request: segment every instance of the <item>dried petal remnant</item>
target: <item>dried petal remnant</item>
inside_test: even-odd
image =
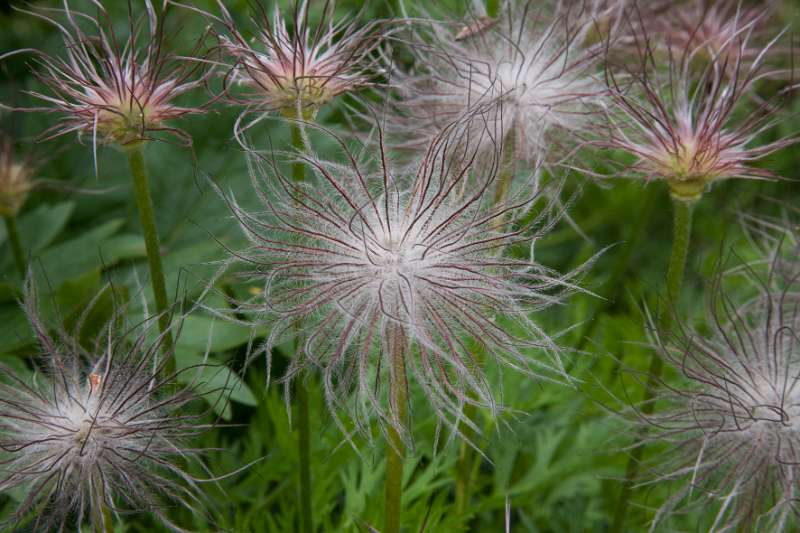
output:
[[[32,179],[33,166],[29,160],[18,160],[15,156],[13,142],[8,136],[0,135],[0,215],[15,217],[25,202],[30,191],[34,185]]]

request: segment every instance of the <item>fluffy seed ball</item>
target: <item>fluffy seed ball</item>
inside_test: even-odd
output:
[[[304,368],[319,369],[324,377],[325,393],[331,408],[348,408],[357,422],[369,420],[371,413],[390,425],[393,421],[386,408],[385,381],[391,368],[389,340],[402,330],[403,376],[421,387],[442,420],[451,423],[460,416],[462,404],[470,402],[495,408],[497,401],[481,370],[484,364],[507,366],[547,379],[564,379],[558,348],[531,318],[530,313],[561,301],[564,291],[572,290],[577,272],[561,276],[533,260],[507,256],[508,247],[519,243],[526,249],[548,230],[552,221],[542,214],[529,225],[511,228],[507,224],[532,208],[538,213],[544,197],[525,187],[528,197],[512,196],[506,203],[496,204],[489,192],[497,172],[479,173],[473,166],[477,148],[460,152],[474,128],[453,126],[446,136],[435,139],[417,161],[416,172],[397,171],[389,162],[389,150],[379,141],[380,152],[364,160],[344,148],[343,163],[322,160],[306,153],[297,156],[315,176],[304,184],[295,184],[267,161],[253,160],[253,178],[263,204],[258,212],[232,205],[253,247],[239,255],[255,269],[249,279],[263,286],[263,297],[246,303],[246,308],[260,313],[272,327],[265,352],[295,336],[301,341],[287,377],[294,376]]]
[[[712,531],[795,531],[800,476],[800,314],[800,288],[797,277],[788,286],[776,277],[774,268],[766,278],[756,280],[757,297],[735,294],[717,284],[713,287],[708,332],[685,327],[659,347],[663,358],[683,379],[665,384],[654,415],[643,415],[643,420],[651,427],[650,438],[665,444],[668,451],[655,458],[650,483],[677,482],[680,487],[659,511],[653,525],[653,529],[674,513],[695,508],[714,509]]]
[[[187,460],[194,460],[197,450],[187,446],[187,442],[204,428],[198,416],[185,413],[183,408],[196,397],[189,389],[174,384],[174,376],[158,377],[162,365],[157,364],[159,344],[149,345],[145,333],[130,336],[117,334],[113,326],[102,332],[91,350],[83,349],[78,337],[62,333],[53,337],[38,318],[33,297],[28,295],[27,311],[41,350],[41,371],[30,380],[3,366],[0,385],[0,492],[16,491],[24,494],[16,511],[6,524],[10,526],[29,519],[34,531],[62,530],[73,524],[77,531],[88,521],[98,531],[111,527],[117,512],[149,512],[167,528],[178,531],[182,529],[170,522],[165,512],[167,504],[194,508],[200,501],[195,480],[180,467]]]

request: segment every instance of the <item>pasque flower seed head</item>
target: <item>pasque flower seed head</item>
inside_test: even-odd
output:
[[[648,34],[640,32],[637,36],[640,53],[639,69],[625,70],[624,76],[618,76],[613,67],[608,68],[608,81],[614,106],[611,114],[609,147],[623,150],[636,157],[636,162],[627,171],[650,180],[662,179],[668,182],[673,197],[685,201],[693,201],[700,197],[711,183],[730,178],[768,178],[773,176],[768,170],[752,166],[753,162],[795,142],[793,135],[764,143],[759,138],[762,133],[773,128],[784,92],[780,92],[773,99],[763,100],[743,117],[740,112],[743,103],[750,104],[758,81],[762,78],[762,56],[751,62],[745,62],[742,43],[732,40],[698,75],[691,65],[696,49],[671,50],[665,68],[661,68]]]
[[[52,56],[37,50],[19,50],[11,53],[31,52],[35,54],[37,66],[33,74],[49,89],[48,93],[30,91],[31,95],[43,101],[48,107],[22,109],[60,114],[61,121],[45,133],[46,138],[74,132],[90,138],[93,144],[114,143],[124,146],[146,140],[152,131],[168,131],[189,142],[185,133],[167,125],[170,120],[202,109],[177,106],[173,101],[176,97],[200,85],[202,81],[193,76],[201,63],[173,57],[164,51],[165,32],[162,13],[157,13],[150,0],[144,0],[146,25],[132,15],[129,21],[129,35],[122,40],[116,35],[108,13],[98,0],[92,2],[99,14],[97,19],[86,13],[74,11],[66,0],[63,5],[64,24],[52,18],[48,11],[27,12],[54,25],[62,35],[64,46],[61,56]]]
[[[7,526],[29,520],[34,531],[63,530],[72,522],[78,531],[87,520],[99,531],[106,531],[114,515],[121,512],[148,512],[169,529],[183,531],[167,518],[165,504],[178,505],[193,509],[202,501],[194,478],[183,470],[185,461],[197,460],[199,451],[188,442],[206,427],[201,423],[202,409],[192,414],[186,405],[198,398],[190,388],[175,383],[175,375],[164,376],[159,358],[160,342],[150,343],[147,331],[119,330],[119,317],[114,317],[89,348],[81,344],[81,326],[91,310],[90,306],[73,335],[61,329],[51,334],[37,312],[35,293],[30,289],[26,297],[26,309],[39,346],[41,371],[30,379],[4,366],[0,380],[0,456],[2,460],[0,492],[20,491],[24,494],[15,513],[7,519]]]
[[[489,192],[498,168],[481,173],[473,165],[482,140],[474,136],[475,126],[459,123],[446,130],[419,156],[415,172],[393,167],[379,130],[379,152],[364,161],[334,135],[344,152],[343,163],[324,160],[309,152],[293,156],[315,176],[302,184],[291,182],[272,161],[259,157],[251,158],[253,177],[262,205],[256,212],[231,203],[252,248],[238,255],[255,269],[248,278],[263,286],[263,296],[238,307],[261,314],[272,325],[264,353],[295,336],[301,340],[287,376],[291,378],[305,368],[321,370],[327,401],[333,409],[350,408],[355,422],[366,425],[371,413],[387,424],[397,424],[385,407],[383,382],[391,368],[389,343],[401,331],[405,378],[421,387],[441,419],[451,423],[460,416],[464,402],[496,407],[496,401],[481,369],[479,351],[491,360],[546,379],[565,380],[558,347],[528,315],[561,300],[564,292],[573,289],[577,271],[562,276],[529,258],[511,258],[503,252],[512,244],[531,245],[554,223],[546,213],[533,218],[532,222],[509,230],[505,224],[547,198],[527,187],[525,196],[516,195],[497,205]]]

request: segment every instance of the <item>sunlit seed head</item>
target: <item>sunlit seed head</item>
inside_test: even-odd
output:
[[[264,353],[290,338],[299,338],[298,351],[285,378],[289,380],[302,371],[320,370],[327,401],[337,418],[344,412],[368,435],[375,420],[381,428],[399,425],[388,403],[386,383],[392,366],[390,354],[402,345],[404,379],[423,390],[439,419],[456,427],[463,405],[470,403],[498,409],[497,401],[477,361],[482,357],[542,379],[568,380],[560,362],[560,350],[535,322],[530,313],[559,302],[575,285],[577,271],[562,276],[529,258],[510,258],[505,252],[513,243],[529,246],[546,232],[551,207],[546,197],[530,188],[498,204],[490,191],[497,170],[480,171],[474,161],[481,142],[472,126],[457,123],[432,142],[419,157],[413,170],[390,163],[390,149],[379,141],[376,153],[351,153],[343,139],[332,138],[345,152],[340,162],[323,160],[311,152],[296,156],[309,170],[305,184],[295,184],[267,159],[252,158],[254,180],[262,205],[253,211],[231,203],[253,248],[236,255],[254,268],[248,278],[265,287],[250,301],[238,303],[237,308],[272,326]],[[530,222],[510,230],[505,223],[518,219],[531,208],[536,214]]]

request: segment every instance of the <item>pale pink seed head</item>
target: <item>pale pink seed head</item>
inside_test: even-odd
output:
[[[167,131],[190,143],[185,133],[170,126],[169,121],[187,114],[200,112],[201,108],[187,108],[176,105],[173,99],[202,84],[202,79],[193,79],[200,62],[174,58],[165,53],[164,13],[157,13],[150,0],[145,0],[146,24],[139,18],[129,19],[129,36],[122,40],[115,34],[109,15],[98,2],[98,18],[73,10],[65,1],[63,12],[63,24],[50,17],[49,13],[30,12],[55,26],[62,35],[64,49],[60,58],[36,51],[38,67],[33,73],[49,90],[48,94],[31,90],[30,94],[46,103],[49,107],[29,109],[59,114],[62,120],[45,133],[50,137],[76,132],[91,139],[92,144],[115,143],[123,146],[145,141],[153,131]]]
[[[333,3],[326,4],[319,21],[313,26],[309,19],[308,0],[299,0],[294,6],[290,24],[277,4],[270,18],[262,4],[254,3],[257,13],[251,20],[257,31],[254,39],[247,39],[241,32],[227,9],[220,2],[221,18],[211,17],[222,23],[224,31],[220,36],[220,49],[232,62],[226,76],[225,95],[230,103],[246,106],[248,111],[263,113],[276,111],[292,117],[311,119],[320,108],[338,96],[372,84],[375,60],[371,55],[386,33],[380,20],[361,25],[357,17],[334,22]]]
[[[768,178],[773,175],[769,171],[753,166],[753,162],[794,143],[796,139],[792,136],[762,143],[758,137],[775,126],[785,92],[778,92],[773,99],[762,99],[756,104],[751,97],[760,79],[762,63],[757,62],[745,67],[742,48],[733,42],[699,73],[690,65],[696,50],[673,50],[664,69],[650,45],[648,34],[639,34],[637,38],[641,55],[639,62],[641,69],[626,71],[620,77],[613,66],[609,67],[607,77],[614,106],[610,115],[609,147],[625,150],[637,160],[626,172],[649,180],[662,179],[667,182],[674,197],[686,201],[697,200],[713,182],[731,178]],[[724,66],[732,57],[736,65],[734,78]]]
[[[688,2],[676,2],[662,12],[662,16],[647,18],[645,22],[650,30],[659,40],[659,46],[676,50],[693,50],[692,60],[699,63],[700,68],[713,62],[719,68],[724,68],[729,76],[734,75],[740,58],[747,67],[766,51],[767,56],[774,56],[785,51],[776,46],[768,46],[771,40],[780,34],[780,29],[773,28],[772,19],[778,5],[778,1],[768,0],[755,5],[736,0],[709,1],[700,0]]]

